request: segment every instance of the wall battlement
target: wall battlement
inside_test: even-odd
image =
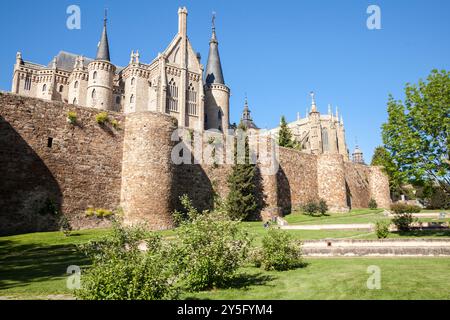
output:
[[[110,119],[116,119],[120,124],[119,130],[108,124],[100,125],[94,119],[99,110],[4,93],[0,93],[0,224],[0,234],[57,230],[56,220],[48,210],[49,200],[64,214],[68,216],[75,228],[105,227],[110,222],[94,217],[86,217],[85,212],[88,207],[115,210],[120,207],[124,210],[126,223],[145,222],[153,229],[165,229],[173,227],[172,212],[180,206],[179,197],[187,193],[200,210],[211,209],[215,192],[225,198],[228,191],[227,179],[231,169],[231,165],[184,164],[175,166],[171,160],[171,152],[175,142],[171,142],[171,135],[177,127],[177,120],[170,116],[149,111],[133,113],[126,115],[108,111]],[[333,211],[346,211],[351,207],[356,208],[367,207],[370,198],[374,198],[380,207],[388,208],[390,204],[388,179],[379,168],[346,162],[341,155],[313,155],[280,147],[279,158],[280,168],[275,176],[257,175],[256,181],[260,208],[259,217],[265,219],[281,213],[287,213],[310,200],[325,199]],[[67,122],[68,111],[76,112],[78,122],[74,125]]]

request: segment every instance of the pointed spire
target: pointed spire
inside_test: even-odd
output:
[[[248,129],[257,129],[257,127],[253,121],[251,117],[251,113],[249,109],[248,100],[247,96],[246,94],[245,99],[244,108],[241,120],[241,123],[245,125]]]
[[[312,101],[311,106],[311,112],[317,112],[317,108],[315,98],[315,94],[313,91],[310,93]]]
[[[100,42],[99,43],[96,58],[96,60],[101,60],[110,61],[110,56],[108,39],[107,32],[107,11],[105,8],[105,13],[103,30]]]
[[[222,69],[219,52],[218,47],[218,43],[216,33],[215,21],[216,17],[214,12],[213,14],[212,23],[212,36],[210,42],[210,46],[208,60],[207,64],[205,78],[206,76],[206,84],[210,84],[214,83],[221,84],[225,84]]]
[[[341,118],[340,122],[341,126],[344,126],[344,122],[343,117],[341,114]]]
[[[331,104],[328,104],[328,114],[332,116],[332,108]]]
[[[300,112],[297,112],[297,121],[301,121],[299,120],[301,119]]]
[[[338,106],[336,106],[336,119],[339,119],[339,113]]]

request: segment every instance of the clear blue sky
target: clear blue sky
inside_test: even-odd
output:
[[[0,50],[0,90],[10,90],[15,53],[20,49],[25,60],[46,64],[61,50],[94,57],[100,35],[104,8],[109,8],[109,36],[113,63],[123,66],[128,64],[131,49],[139,49],[143,62],[149,62],[168,45],[177,31],[177,10],[179,6],[188,6],[188,33],[195,50],[200,51],[204,65],[209,50],[211,11],[217,12],[217,29],[225,79],[232,91],[231,106],[232,121],[238,122],[246,91],[255,122],[262,128],[276,127],[282,114],[291,122],[299,111],[303,117],[310,103],[309,92],[314,90],[320,111],[326,113],[328,104],[338,105],[344,117],[349,148],[353,150],[356,136],[369,162],[374,148],[381,143],[380,126],[386,119],[386,101],[390,92],[397,98],[403,98],[403,85],[426,77],[433,68],[450,69],[450,1],[446,0],[345,0],[237,1],[233,0],[151,1],[107,1],[23,0],[19,2],[10,0],[1,2],[0,19],[0,30],[2,42]],[[82,20],[81,30],[67,30],[66,25],[66,9],[71,3],[81,6]],[[371,4],[379,5],[382,13],[382,30],[367,30],[367,7]]]

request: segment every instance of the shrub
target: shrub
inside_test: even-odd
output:
[[[157,236],[148,234],[142,227],[124,227],[115,221],[112,233],[101,240],[93,241],[78,247],[92,262],[92,266],[84,273],[81,289],[75,291],[76,298],[88,300],[152,300],[175,299],[179,296],[180,290],[177,283],[177,277],[170,259],[172,255],[169,246]],[[147,251],[143,252],[138,247],[144,240],[147,245]]]
[[[417,220],[418,219],[415,219],[411,213],[398,213],[400,214],[395,214],[395,216],[392,220],[392,221],[396,226],[399,231],[409,231],[411,228],[411,224]]]
[[[110,122],[113,128],[117,130],[121,129],[120,128],[120,124],[116,119],[112,119],[114,120],[110,120],[112,121]]]
[[[58,207],[56,203],[53,199],[47,198],[42,206],[39,208],[38,213],[41,215],[45,216],[47,215],[54,216],[54,217],[59,215],[60,213]]]
[[[88,217],[94,216],[96,212],[94,208],[88,208],[85,212],[85,216]]]
[[[59,220],[60,232],[61,230],[66,237],[70,236],[73,229],[71,224],[67,217],[65,215],[61,215],[60,219]]]
[[[314,201],[309,201],[309,202],[305,204],[302,208],[302,211],[307,214],[312,215],[318,212],[319,212],[319,205]]]
[[[392,205],[391,204],[391,209],[395,214],[412,213],[417,213],[421,211],[421,209],[419,206],[411,205],[404,203],[397,203]]]
[[[227,216],[223,214],[215,212],[211,213],[205,212],[201,214],[188,215],[187,219],[181,222],[177,235],[177,241],[175,245],[175,253],[173,258],[176,262],[177,272],[181,277],[184,289],[191,291],[197,291],[217,287],[223,287],[230,284],[239,268],[246,259],[250,243],[250,239],[245,231],[239,227],[239,222],[229,220]]]
[[[77,113],[72,111],[69,111],[67,114],[67,119],[68,123],[72,124],[72,125],[76,123],[77,121]]]
[[[383,239],[388,237],[389,233],[389,231],[390,221],[380,220],[376,222],[375,229],[376,234],[378,239]]]
[[[114,213],[110,210],[104,209],[97,209],[95,213],[97,217],[102,218],[107,218],[112,216],[113,214]]]
[[[98,114],[95,117],[96,122],[99,124],[104,124],[109,121],[109,117],[107,112],[102,112]]]
[[[263,240],[260,263],[265,270],[274,270],[281,271],[293,269],[303,266],[301,247],[301,243],[292,240],[291,235],[285,231],[273,228],[272,227],[264,237]]]
[[[323,215],[328,211],[328,207],[327,203],[324,199],[320,199],[319,203],[318,204],[318,211]]]
[[[378,205],[375,199],[371,198],[368,205],[370,209],[374,210],[378,208]]]

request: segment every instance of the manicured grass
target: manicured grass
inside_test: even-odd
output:
[[[349,213],[328,213],[322,216],[312,216],[296,211],[283,218],[291,225],[311,225],[334,224],[352,224],[375,223],[380,220],[387,220],[391,219],[383,215],[383,210],[358,209],[350,211]],[[419,221],[426,222],[436,221],[437,222],[446,222],[450,221],[450,218],[443,219],[433,218],[420,218]]]
[[[450,258],[329,258],[323,259],[318,258],[314,259],[307,259],[308,267],[285,272],[267,272],[254,268],[247,268],[242,271],[251,276],[247,280],[237,284],[237,288],[210,291],[186,295],[185,297],[200,299],[281,299],[285,300],[298,299],[403,299],[450,299]],[[370,274],[367,273],[367,268],[373,265],[379,267],[381,271],[381,290],[369,290],[366,284]]]
[[[450,258],[327,258],[325,259],[307,259],[308,267],[283,273],[266,272],[253,268],[246,268],[241,271],[251,275],[242,278],[233,289],[220,290],[188,296],[197,298],[226,299],[376,299],[396,299],[423,298],[449,299],[450,286]],[[71,293],[66,287],[67,276],[66,271],[69,265],[87,266],[90,262],[77,251],[75,245],[99,238],[107,234],[109,229],[76,231],[71,237],[65,237],[61,232],[37,233],[0,238],[0,297],[7,297],[24,299],[31,298],[47,299],[54,295],[66,295],[70,297]],[[307,231],[291,230],[290,233],[297,239],[350,238],[375,239],[375,234],[362,231]],[[381,266],[383,274],[383,289],[379,291],[368,291],[364,286],[368,275],[364,272],[370,264]],[[260,245],[262,238],[267,231],[260,222],[248,222],[241,225],[254,237],[254,245]],[[391,234],[390,237],[450,237],[450,231],[437,231],[412,234]],[[173,237],[176,231],[166,231],[159,233],[166,237]]]

